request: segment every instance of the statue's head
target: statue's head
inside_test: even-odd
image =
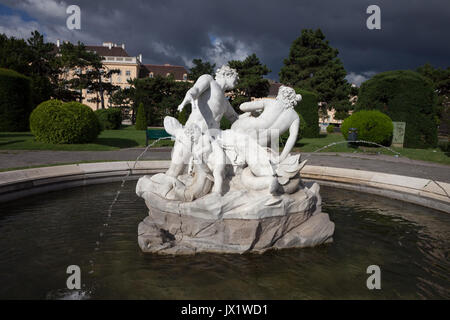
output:
[[[223,65],[221,68],[217,69],[215,79],[218,84],[225,90],[230,90],[234,88],[237,84],[237,82],[239,79],[238,74],[236,70],[231,68],[227,65]]]
[[[279,89],[278,94],[276,98],[278,101],[282,102],[286,109],[290,108],[294,108],[297,104],[299,102],[302,100],[302,96],[300,94],[296,94],[295,90],[292,88],[284,86],[281,86]]]

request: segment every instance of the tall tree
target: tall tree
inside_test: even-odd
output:
[[[431,64],[428,63],[416,69],[417,72],[429,79],[433,84],[435,91],[437,95],[437,112],[439,119],[439,124],[441,128],[445,128],[446,131],[450,130],[450,66],[445,69],[438,68],[434,68]]]
[[[200,59],[193,59],[193,61],[194,67],[191,68],[189,73],[188,75],[188,79],[193,81],[195,82],[200,76],[204,74],[208,74],[212,75],[216,66],[216,64],[211,65],[211,63],[209,62],[204,62]]]
[[[256,54],[252,54],[242,61],[236,60],[229,61],[228,65],[232,68],[237,70],[239,76],[239,80],[237,85],[233,92],[233,97],[232,104],[236,109],[242,102],[250,101],[252,97],[258,98],[267,96],[270,85],[268,80],[262,77],[266,75],[272,71],[267,66],[262,64]]]
[[[171,116],[176,117],[178,112],[177,107],[183,99],[187,91],[192,85],[192,83],[179,81],[175,81],[173,76],[163,77],[158,75],[153,78],[134,79],[129,81],[131,87],[125,92],[124,90],[118,91],[128,95],[127,99],[133,102],[134,111],[141,102],[144,106],[147,117],[148,125],[162,125],[164,117],[168,115]]]
[[[291,46],[288,58],[284,60],[284,65],[279,73],[280,81],[284,84],[316,92],[323,106],[330,109],[335,108],[337,112],[336,117],[341,119],[346,117],[350,108],[349,95],[351,90],[350,85],[345,78],[346,72],[341,61],[337,58],[338,54],[338,50],[331,47],[320,29],[315,30],[305,29],[301,31],[301,36],[294,41]]]

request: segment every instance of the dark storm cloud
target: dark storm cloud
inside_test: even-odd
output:
[[[38,20],[39,26],[45,29],[49,37],[74,41],[79,39],[87,43],[109,41],[126,44],[127,50],[132,55],[143,54],[145,63],[169,63],[186,65],[194,58],[198,57],[220,62],[254,53],[272,70],[271,77],[276,78],[293,40],[298,37],[303,28],[321,28],[332,46],[338,49],[347,72],[358,75],[395,69],[414,68],[427,62],[442,67],[449,66],[450,44],[447,39],[450,26],[450,4],[449,0],[405,1],[368,1],[364,0],[342,1],[325,0],[317,1],[308,0],[262,1],[250,0],[212,1],[191,0],[179,1],[124,1],[75,1],[65,2],[53,0],[25,0],[21,1],[3,1],[6,5],[23,11]],[[65,27],[66,14],[60,12],[69,4],[78,4],[82,12],[82,31],[69,31]],[[366,25],[366,9],[371,3],[381,7],[381,30],[367,30]]]

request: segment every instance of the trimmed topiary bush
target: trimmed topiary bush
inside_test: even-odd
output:
[[[30,128],[37,141],[56,144],[63,144],[86,143],[91,142],[97,137],[101,130],[101,126],[99,121],[93,110],[87,106],[77,102],[72,102],[64,103],[58,100],[49,100],[42,103],[31,113],[30,120]]]
[[[138,130],[146,130],[147,128],[147,122],[146,115],[143,103],[140,103],[138,109],[136,118],[135,129]]]
[[[357,140],[363,140],[389,146],[391,143],[393,131],[393,127],[392,120],[386,115],[376,110],[363,110],[354,113],[349,117],[344,120],[341,127],[341,131],[345,139],[347,140],[349,128],[357,128]]]
[[[328,125],[326,128],[326,130],[328,134],[334,133],[334,130],[335,126],[333,125]]]
[[[386,114],[394,121],[399,121],[406,122],[406,128],[404,146],[410,148],[425,148],[437,146],[437,130],[436,95],[431,82],[416,72],[407,70],[405,71],[391,71],[378,74],[361,85],[356,106],[356,110],[378,110]]]
[[[23,131],[28,131],[29,127],[29,117],[32,110],[31,83],[29,78],[15,71],[7,69],[0,68],[0,131],[8,131],[12,132]]]
[[[97,116],[99,120],[101,126],[103,130],[114,130],[119,129],[121,128],[122,118],[122,112],[120,108],[110,108],[106,109],[101,109],[94,111]]]
[[[296,105],[295,109],[297,113],[301,114],[305,124],[306,124],[302,133],[302,137],[309,138],[314,138],[319,137],[320,133],[319,121],[318,108],[318,97],[315,93],[308,91],[300,89],[295,89],[296,93],[301,94],[302,100]]]

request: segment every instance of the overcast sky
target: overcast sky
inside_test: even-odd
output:
[[[428,62],[435,66],[450,67],[450,0],[389,0],[385,1],[365,0],[282,0],[272,1],[250,0],[111,0],[105,1],[95,0],[0,0],[0,33],[27,39],[31,31],[36,29],[45,34],[47,41],[68,40],[73,42],[80,41],[90,45],[111,41],[119,44],[125,43],[127,52],[131,55],[143,54],[144,63],[159,64],[168,63],[190,67],[193,58],[201,58],[220,65],[232,59],[242,59],[253,52],[273,71],[268,77],[276,80],[284,59],[288,56],[290,46],[304,28],[321,28],[331,45],[339,50],[339,55],[348,73],[348,80],[358,84],[380,71],[400,69],[413,69]],[[366,10],[371,3],[381,7],[381,30],[369,30],[366,26],[367,15]],[[77,4],[81,10],[81,30],[69,30],[66,26],[67,6]]]

